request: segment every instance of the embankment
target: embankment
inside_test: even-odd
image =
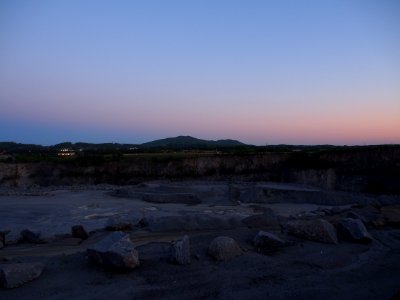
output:
[[[112,184],[122,185],[135,184],[145,180],[162,179],[170,179],[174,180],[189,179],[228,180],[233,179],[260,181],[285,182],[299,183],[313,186],[328,190],[336,190],[383,194],[400,194],[400,149],[396,148],[368,149],[358,150],[340,150],[320,152],[314,152],[263,153],[251,155],[231,155],[185,156],[178,158],[158,157],[144,158],[134,158],[106,161],[94,161],[82,159],[63,161],[44,161],[32,163],[18,163],[14,162],[0,163],[0,186],[14,187],[49,186],[55,185]]]

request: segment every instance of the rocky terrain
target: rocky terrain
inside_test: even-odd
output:
[[[302,299],[398,299],[400,292],[400,201],[397,195],[360,194],[356,192],[327,190],[314,186],[263,181],[167,180],[148,181],[133,185],[88,185],[18,188],[3,187],[0,204],[0,299],[104,299],[115,297],[122,299]]]

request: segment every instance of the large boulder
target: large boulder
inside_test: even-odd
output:
[[[44,267],[43,263],[12,263],[8,264],[0,264],[0,285],[6,288],[13,288],[18,287],[24,284],[37,278],[42,274]]]
[[[190,243],[189,238],[186,234],[182,239],[183,240],[176,241],[171,244],[170,251],[170,258],[171,262],[182,265],[190,264],[191,260],[190,247]]]
[[[358,219],[359,219],[366,225],[371,225],[375,227],[383,227],[385,224],[385,219],[381,213],[378,209],[372,206],[366,206],[364,207],[358,208],[354,208],[349,212],[347,214],[347,218]]]
[[[128,270],[136,268],[140,264],[139,259],[138,251],[134,247],[134,245],[129,236],[129,235],[122,232],[117,232],[112,233],[97,243],[87,249],[87,254],[90,260],[94,262],[99,264],[108,269],[119,270]]]
[[[220,236],[216,238],[210,243],[208,250],[208,254],[216,260],[220,261],[224,261],[229,260],[233,258],[242,254],[242,250],[241,249],[234,239],[224,236]]]
[[[140,220],[132,217],[124,216],[115,215],[117,216],[113,216],[108,219],[104,227],[108,230],[114,231],[129,230],[133,228],[139,221]]]
[[[385,206],[381,208],[381,212],[385,218],[388,223],[393,226],[400,227],[400,205],[391,205],[389,206]]]
[[[322,219],[317,219],[315,220],[296,220],[290,221],[286,224],[286,228],[289,234],[305,239],[320,242],[334,244],[338,244],[338,240],[336,231],[333,225],[327,221]]]
[[[73,238],[79,238],[84,240],[88,238],[89,236],[87,232],[83,226],[81,225],[73,225],[71,229],[71,233]]]
[[[259,231],[255,237],[253,242],[255,247],[260,250],[264,252],[268,252],[276,250],[285,246],[286,242],[282,240],[282,239],[271,233],[263,231]]]
[[[338,225],[338,230],[339,236],[346,240],[361,243],[369,243],[373,240],[371,236],[365,227],[362,221],[358,219],[346,218],[342,218],[344,219],[341,219]]]
[[[25,229],[20,232],[22,240],[30,243],[39,244],[45,243],[45,240],[41,238],[41,233],[39,232],[35,232],[28,229]]]

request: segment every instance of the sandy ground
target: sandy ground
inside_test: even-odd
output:
[[[0,196],[0,229],[12,229],[11,237],[17,238],[20,230],[26,228],[40,231],[47,237],[70,232],[70,226],[81,223],[92,233],[87,241],[70,238],[53,239],[49,243],[38,245],[23,243],[12,244],[0,250],[0,259],[4,262],[20,262],[39,261],[44,263],[46,267],[40,278],[16,289],[0,289],[0,299],[108,299],[112,297],[116,299],[389,299],[400,291],[400,230],[391,228],[370,231],[375,240],[371,244],[366,245],[343,242],[337,245],[331,245],[302,240],[286,235],[274,227],[261,229],[273,232],[292,244],[276,253],[260,254],[252,245],[252,240],[258,230],[240,226],[234,229],[180,230],[169,232],[150,232],[145,229],[132,229],[129,233],[139,252],[141,266],[129,273],[112,273],[88,262],[85,253],[86,248],[110,233],[103,230],[106,220],[113,215],[130,215],[160,217],[201,213],[215,216],[244,217],[256,214],[260,207],[270,208],[279,216],[288,216],[320,207],[314,204],[296,204],[286,203],[264,204],[257,203],[257,211],[250,203],[242,204],[216,200],[224,195],[215,186],[214,195],[208,195],[208,200],[198,205],[150,203],[138,199],[113,197],[103,190],[55,190],[45,196]],[[213,261],[207,254],[207,248],[211,240],[220,234],[234,238],[244,250],[244,254],[230,261],[224,262]],[[168,262],[168,250],[171,241],[179,238],[184,234],[189,235],[191,243],[192,263],[186,266],[174,265]]]

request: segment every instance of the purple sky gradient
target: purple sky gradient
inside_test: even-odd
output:
[[[68,141],[139,143],[172,136],[189,135],[207,139],[230,138],[253,144],[365,144],[400,143],[400,2],[395,0],[336,1],[238,1],[232,0],[172,1],[93,1],[45,1],[0,1],[0,141],[51,144]]]

